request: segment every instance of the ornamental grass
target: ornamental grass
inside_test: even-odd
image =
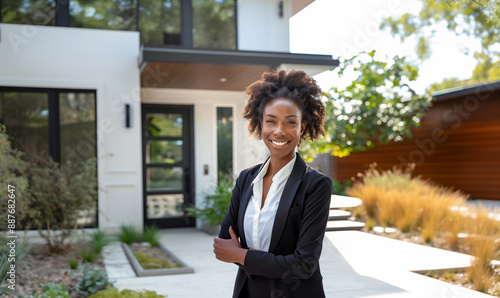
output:
[[[414,232],[419,233],[423,241],[428,243],[440,237],[449,249],[457,250],[462,241],[465,250],[472,256],[471,266],[467,271],[469,278],[476,290],[487,293],[494,284],[494,270],[491,264],[492,260],[500,259],[500,209],[492,210],[482,206],[466,206],[468,196],[460,191],[438,185],[428,180],[424,180],[419,177],[412,177],[413,166],[406,169],[396,168],[382,172],[376,168],[376,164],[372,164],[368,170],[363,173],[358,174],[359,179],[346,191],[347,195],[360,198],[363,203],[367,221],[371,223],[376,222],[384,228],[394,227],[404,233]]]

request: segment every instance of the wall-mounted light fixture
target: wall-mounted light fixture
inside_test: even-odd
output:
[[[131,127],[130,116],[130,104],[125,104],[125,126],[126,128],[130,128]]]
[[[279,3],[279,17],[282,18],[283,18],[284,14],[284,3],[285,2],[281,1]]]

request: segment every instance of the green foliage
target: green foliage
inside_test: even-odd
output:
[[[452,1],[446,0],[421,0],[422,4],[420,12],[416,15],[407,13],[398,18],[389,17],[382,22],[381,28],[389,28],[393,35],[397,35],[403,41],[410,37],[418,39],[416,52],[420,59],[427,59],[430,55],[432,50],[430,45],[436,30],[431,29],[437,25],[445,25],[448,30],[458,35],[463,35],[472,36],[478,39],[481,44],[481,49],[474,56],[478,62],[476,67],[472,74],[471,82],[480,82],[500,80],[500,49],[497,47],[500,42],[500,2],[491,0],[480,0],[476,1],[464,0],[456,0]]]
[[[143,231],[142,237],[143,241],[148,242],[153,247],[158,247],[160,238],[159,229],[154,225],[150,226],[146,226]]]
[[[117,291],[119,290],[113,287],[109,286],[104,290],[98,291],[98,292],[88,297],[93,298],[163,298],[167,296],[165,296],[157,294],[155,291],[141,291],[127,290]]]
[[[205,196],[205,200],[202,202],[201,207],[192,206],[186,209],[188,214],[207,222],[210,226],[214,226],[218,224],[221,224],[228,209],[230,204],[234,184],[231,176],[219,173],[219,177],[218,182],[213,193]]]
[[[83,263],[92,263],[94,262],[96,258],[96,254],[92,251],[81,251],[81,254]]]
[[[342,184],[339,182],[335,180],[333,180],[332,183],[332,192],[333,194],[346,196],[347,195],[346,192],[345,192],[347,188],[351,187],[351,181],[347,180]]]
[[[14,264],[9,261],[10,247],[7,245],[9,238],[8,239],[4,233],[0,233],[0,240],[2,244],[0,247],[0,285],[4,283],[8,277],[7,274],[10,268],[10,264]],[[27,237],[20,238],[20,237],[16,239],[15,255],[16,259],[15,262],[16,268],[18,268],[25,264],[27,261],[26,257],[32,249],[32,245],[29,241]]]
[[[418,74],[417,68],[409,64],[404,57],[394,57],[391,62],[384,62],[375,60],[375,51],[367,53],[364,52],[349,59],[342,60],[338,71],[340,76],[347,72],[353,72],[358,76],[344,91],[334,87],[325,95],[326,116],[325,125],[326,136],[314,142],[303,142],[300,149],[304,159],[310,160],[314,154],[330,152],[335,156],[344,157],[353,152],[366,150],[374,147],[376,142],[383,144],[412,137],[410,129],[418,126],[426,108],[430,106],[431,97],[427,94],[418,97],[408,84],[417,78]]]
[[[68,264],[71,269],[74,270],[78,268],[78,260],[74,259],[70,259],[69,261],[68,259]]]
[[[2,181],[0,188],[0,194],[6,198],[1,200],[0,201],[0,225],[2,228],[7,226],[7,214],[14,215],[16,220],[16,228],[20,229],[19,223],[30,215],[30,211],[28,203],[30,198],[30,191],[28,180],[26,175],[26,171],[29,166],[27,162],[22,160],[23,153],[13,148],[6,132],[5,126],[0,124],[0,181]],[[8,213],[8,205],[15,205],[15,209],[15,214]],[[15,202],[9,201],[9,199],[14,199]],[[14,192],[9,192],[10,190]]]
[[[116,1],[104,0],[73,0],[71,7],[70,5],[71,23],[72,27],[92,28],[101,29],[130,30],[136,30],[136,5],[134,0]]]
[[[14,195],[19,198],[15,202],[16,229],[21,229],[24,224],[25,229],[31,226],[37,227],[40,235],[45,239],[51,251],[56,252],[64,251],[67,247],[71,238],[78,227],[77,223],[82,213],[96,206],[97,188],[97,167],[95,158],[88,159],[80,164],[67,163],[62,165],[50,159],[43,158],[35,155],[27,156],[12,148],[4,127],[0,125],[0,179],[6,182],[1,185],[0,189],[4,194],[8,194],[8,185],[13,185],[15,189]],[[7,214],[8,200],[0,200],[0,214]],[[8,216],[1,216],[0,223],[3,227]],[[23,161],[23,156],[29,161]]]
[[[57,283],[50,282],[42,287],[41,295],[40,295],[36,292],[32,293],[32,297],[39,298],[37,297],[44,298],[71,298],[71,296],[69,293],[67,288],[62,285],[64,284],[60,283],[56,284]]]
[[[91,240],[90,244],[94,253],[99,255],[102,251],[103,247],[104,247],[110,243],[111,241],[106,233],[100,229],[98,229],[91,234]]]
[[[88,296],[91,294],[95,293],[100,290],[105,289],[109,283],[108,278],[105,272],[100,269],[95,269],[88,265],[82,265],[82,275],[77,277],[78,284],[75,286],[75,290],[79,293],[83,295]]]
[[[32,219],[41,237],[45,239],[51,251],[56,252],[62,252],[67,248],[72,237],[78,226],[78,220],[83,212],[95,207],[97,194],[96,159],[94,158],[88,159],[78,166],[78,171],[75,171],[73,165],[69,163],[62,165],[49,158],[48,160],[38,157],[34,157],[27,173],[30,183],[30,189],[32,196],[30,206],[33,212]]]
[[[129,245],[130,244],[134,242],[139,242],[143,239],[142,238],[140,234],[135,228],[136,227],[124,225],[120,226],[120,232],[118,235],[119,240]]]
[[[166,268],[181,267],[181,265],[177,264],[171,264],[171,263],[161,259],[152,257],[145,253],[146,252],[138,251],[134,251],[133,254],[144,269],[155,269]]]

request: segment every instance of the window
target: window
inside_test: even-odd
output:
[[[181,45],[181,0],[165,0],[161,1],[157,0],[141,0],[139,9],[141,40],[142,44],[165,45]]]
[[[69,5],[70,23],[71,27],[91,28],[104,29],[133,31],[137,29],[137,0],[69,0]]]
[[[236,49],[236,29],[235,6],[235,0],[192,0],[193,22],[193,47],[198,48]]]
[[[217,160],[218,172],[224,174],[232,174],[233,170],[233,107],[217,107]]]
[[[64,164],[69,162],[73,165],[77,165],[90,158],[96,158],[96,104],[95,91],[21,88],[0,87],[0,123],[5,125],[7,133],[11,138],[12,147],[24,152],[29,156],[39,156],[43,158],[51,157],[54,161]],[[78,222],[91,228],[97,226],[97,203],[95,209],[87,212]],[[73,166],[76,175],[78,173],[78,167]]]
[[[0,21],[4,23],[22,24],[41,25],[47,25],[51,26],[55,25],[56,7],[56,1],[50,0],[0,0],[1,11],[0,14]]]
[[[6,23],[61,26],[130,31],[139,30],[141,34],[141,43],[148,45],[168,45],[212,49],[236,49],[236,0],[67,0],[63,1],[45,0],[0,0],[0,22]]]

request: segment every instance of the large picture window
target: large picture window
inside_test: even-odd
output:
[[[236,26],[236,0],[68,0],[64,1],[42,0],[0,0],[0,22],[7,23],[57,26],[87,28],[132,31],[140,31],[141,43],[153,46],[160,46],[164,45],[190,47],[208,49],[237,49]]]
[[[31,157],[39,157],[43,159],[51,158],[55,161],[64,165],[80,165],[83,161],[96,157],[96,100],[95,91],[83,90],[69,90],[22,88],[0,87],[0,124],[4,125],[13,147],[25,153],[26,158]],[[79,222],[84,226],[97,227],[97,203],[94,210],[88,210]],[[78,175],[80,170],[77,166],[73,166],[71,174]]]

